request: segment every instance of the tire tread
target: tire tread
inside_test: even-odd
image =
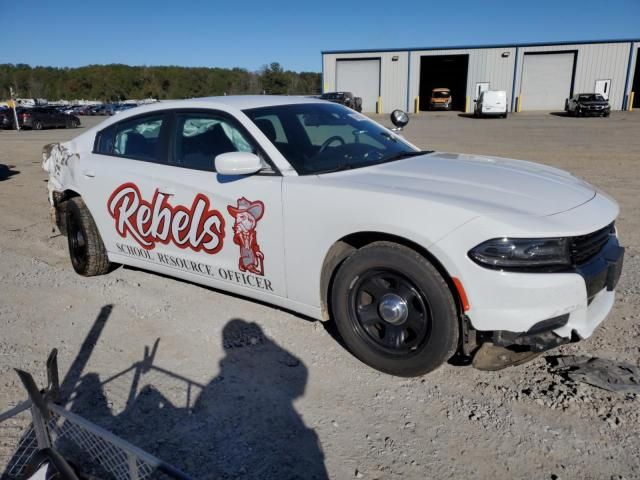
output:
[[[86,268],[82,271],[75,270],[78,273],[86,277],[107,274],[111,269],[112,265],[108,258],[107,252],[94,220],[88,208],[81,197],[73,197],[67,201],[66,209],[69,216],[69,210],[74,210],[77,214],[84,227],[86,235],[86,241],[87,257]],[[68,225],[67,232],[69,232]]]

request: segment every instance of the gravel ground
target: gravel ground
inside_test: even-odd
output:
[[[640,113],[614,112],[609,119],[592,118],[578,119],[546,114],[520,114],[501,119],[476,120],[447,112],[414,116],[404,134],[421,148],[512,157],[538,161],[570,170],[613,195],[622,206],[618,226],[627,253],[618,296],[611,315],[589,340],[557,349],[528,364],[493,373],[448,364],[424,378],[404,379],[383,375],[362,364],[343,349],[329,328],[294,314],[203,287],[130,268],[119,268],[107,276],[85,279],[74,274],[67,256],[66,239],[51,231],[40,154],[42,144],[73,138],[79,130],[0,131],[0,412],[17,403],[25,396],[12,367],[33,371],[39,384],[44,385],[44,363],[49,350],[57,346],[64,392],[73,392],[72,409],[200,478],[331,478],[340,479],[461,478],[640,479],[639,397],[631,394],[617,394],[569,381],[550,369],[554,354],[581,354],[637,364],[640,357],[640,199]],[[0,435],[0,464],[9,454],[7,438]],[[91,126],[101,119],[84,117],[82,122]]]

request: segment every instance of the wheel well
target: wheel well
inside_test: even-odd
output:
[[[61,234],[66,236],[66,223],[65,219],[66,211],[66,201],[74,197],[80,196],[78,193],[72,190],[65,190],[60,192],[54,191],[52,196],[53,202],[53,206],[51,209],[52,218],[54,222]]]
[[[459,317],[463,314],[462,302],[457,289],[451,277],[441,263],[424,247],[403,237],[380,232],[359,232],[345,236],[334,244],[326,255],[321,274],[320,286],[321,290],[321,307],[324,320],[328,320],[330,316],[330,292],[336,272],[342,263],[357,250],[369,244],[379,241],[387,241],[399,244],[412,249],[427,259],[439,272],[447,284],[455,301]]]
[[[71,198],[80,196],[80,194],[72,190],[68,189],[61,192],[54,192],[53,195],[54,202],[56,207],[62,203],[70,199]]]

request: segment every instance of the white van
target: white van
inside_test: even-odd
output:
[[[504,91],[490,90],[481,91],[479,98],[475,102],[474,117],[479,118],[485,115],[496,115],[506,119],[507,115],[507,105],[506,92]]]

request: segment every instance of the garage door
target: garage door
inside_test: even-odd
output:
[[[521,110],[563,110],[566,98],[570,97],[575,52],[568,53],[538,54],[525,54],[524,58],[521,91]]]
[[[380,59],[364,59],[362,60],[338,60],[336,74],[336,91],[351,91],[354,95],[362,98],[362,107],[364,112],[375,112],[377,99],[380,94]]]

